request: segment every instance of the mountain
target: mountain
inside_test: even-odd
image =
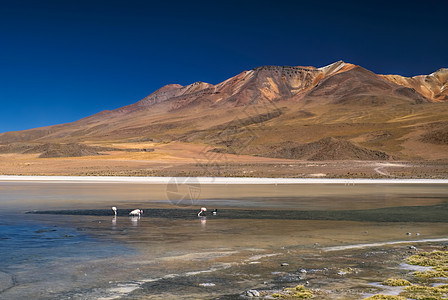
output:
[[[441,69],[431,74],[408,78],[397,75],[378,75],[359,66],[339,61],[321,68],[310,67],[265,66],[246,71],[215,85],[203,82],[197,82],[186,86],[171,84],[164,86],[138,102],[110,111],[103,111],[75,122],[21,131],[0,134],[0,142],[4,149],[23,149],[14,151],[23,153],[24,143],[32,147],[49,144],[79,145],[74,153],[98,153],[94,151],[80,151],[80,144],[90,144],[125,143],[149,141],[157,143],[181,142],[188,144],[207,144],[214,153],[240,154],[282,158],[313,160],[336,160],[443,159],[447,158],[448,98],[448,69]],[[63,153],[72,153],[66,149]]]
[[[429,75],[425,75],[415,76],[410,78],[397,75],[383,75],[382,77],[396,84],[404,86],[413,89],[431,101],[448,101],[448,68],[442,68],[437,71]]]

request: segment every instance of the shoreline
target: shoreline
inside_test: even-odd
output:
[[[84,183],[133,183],[156,184],[184,184],[188,185],[203,184],[231,184],[235,185],[242,184],[251,184],[255,185],[270,184],[341,184],[347,185],[364,184],[448,184],[448,179],[374,179],[358,178],[350,179],[328,178],[278,178],[244,177],[152,177],[113,176],[44,176],[0,175],[0,182],[61,182]]]
[[[356,249],[367,249],[376,247],[389,246],[399,245],[406,244],[414,244],[429,243],[448,242],[448,238],[427,238],[429,239],[411,240],[401,240],[385,242],[367,243],[355,244],[338,246],[325,247],[321,249],[326,252],[340,251]]]

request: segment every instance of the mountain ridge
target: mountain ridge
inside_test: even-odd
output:
[[[341,72],[345,72],[355,68],[360,68],[367,70],[359,66],[344,62],[341,60],[334,63],[318,68],[313,67],[291,66],[260,66],[248,71],[244,71],[222,82],[215,85],[199,81],[193,83],[185,86],[178,84],[168,84],[163,86],[137,102],[112,110],[103,111],[98,113],[115,111],[120,112],[124,112],[154,105],[174,98],[178,99],[183,97],[190,96],[197,93],[200,96],[207,95],[219,94],[224,90],[232,89],[227,86],[233,82],[241,80],[245,81],[257,76],[254,72],[267,71],[272,71],[284,73],[290,75],[290,72],[304,72],[307,77],[302,79],[303,81],[310,80],[312,82],[302,82],[300,87],[291,87],[292,91],[296,90],[297,94],[304,92],[318,84],[321,80],[326,79]],[[381,77],[392,83],[405,87],[415,89],[413,83],[408,81],[411,79],[430,76],[433,76],[439,72],[448,73],[448,68],[440,68],[439,70],[428,75],[420,75],[412,77],[406,77],[399,75],[378,75],[370,71],[371,73]],[[448,75],[444,82],[446,89],[441,89],[446,91],[446,97],[442,100],[448,100]],[[239,85],[233,89],[230,96],[236,96],[238,88],[241,88],[241,81]],[[434,99],[430,96],[427,100],[432,101],[436,101],[440,98]],[[268,97],[269,92],[265,89],[263,95]],[[309,73],[314,73],[316,78],[310,78]],[[222,96],[215,100],[215,104],[221,101]],[[268,83],[263,87],[269,89],[270,84]],[[295,94],[291,92],[291,97]]]
[[[268,153],[288,153],[288,149],[277,149],[282,141],[292,141],[296,147],[324,140],[329,148],[352,149],[354,160],[358,156],[365,160],[369,156],[387,159],[392,158],[424,158],[428,154],[411,149],[433,144],[443,145],[448,109],[448,69],[442,68],[428,75],[405,77],[397,75],[378,75],[362,67],[341,61],[318,68],[310,66],[263,66],[242,72],[216,85],[199,81],[188,85],[172,84],[165,85],[139,101],[113,110],[102,111],[74,122],[14,132],[0,133],[0,144],[21,143],[82,143],[112,141],[153,140],[162,142],[183,141],[190,143],[203,143],[219,147],[239,147],[238,153],[250,155],[264,155]],[[250,133],[256,136],[248,146],[243,140]],[[368,139],[381,134],[387,132],[384,140]],[[338,142],[331,142],[325,138],[336,138]],[[425,134],[436,138],[424,138]],[[229,151],[221,148],[224,153]]]
[[[448,101],[448,68],[440,68],[440,69],[428,75],[419,75],[411,77],[406,77],[399,75],[380,75],[390,81],[400,85],[408,87],[413,89],[427,98],[433,101]]]

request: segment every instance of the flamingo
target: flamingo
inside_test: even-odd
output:
[[[136,216],[140,217],[141,214],[143,214],[143,210],[137,209],[134,210],[129,213],[130,216]]]
[[[206,207],[202,207],[199,213],[198,214],[199,218],[201,216],[205,216],[206,214],[207,208]]]
[[[115,216],[117,216],[117,207],[113,206],[111,209],[113,210]]]

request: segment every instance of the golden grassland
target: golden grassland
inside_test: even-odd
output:
[[[363,299],[368,300],[403,300],[407,299],[418,300],[439,300],[448,298],[448,285],[443,283],[448,279],[446,274],[437,278],[423,279],[411,273],[408,276],[410,280],[399,278],[390,278],[382,282],[382,286],[389,286],[399,288],[392,294],[376,294]],[[298,285],[294,287],[287,287],[280,290],[261,291],[260,295],[278,299],[331,299],[332,295],[332,291],[328,290],[323,290],[319,288],[308,288],[303,285]],[[415,265],[431,267],[435,269],[447,269],[448,251],[435,250],[428,252],[420,252],[405,259],[406,263]]]
[[[406,299],[427,300],[448,299],[448,285],[444,284],[434,286],[431,284],[436,283],[433,279],[444,282],[448,279],[448,251],[443,251],[437,250],[430,252],[421,252],[411,256],[406,259],[407,264],[429,267],[433,269],[422,271],[417,271],[413,273],[416,283],[412,283],[404,279],[389,279],[382,283],[385,285],[396,286],[406,286],[402,292],[398,296],[378,294],[365,299],[373,300],[380,299]]]
[[[272,298],[273,297],[277,299],[308,299],[314,297],[313,292],[302,285],[297,285],[296,287],[292,288],[286,288],[281,291],[282,292],[272,294]]]
[[[448,178],[448,161],[422,162],[411,162],[401,161],[389,162],[367,161],[306,161],[270,158],[246,155],[222,154],[207,151],[212,148],[204,144],[184,143],[180,142],[160,143],[138,143],[96,142],[89,145],[113,147],[118,150],[102,152],[104,155],[78,157],[38,158],[39,154],[28,154],[4,153],[0,154],[0,175],[66,175],[79,176],[83,175],[128,176],[222,176],[245,177],[298,177],[363,178]],[[140,149],[154,149],[154,152],[145,152]]]

